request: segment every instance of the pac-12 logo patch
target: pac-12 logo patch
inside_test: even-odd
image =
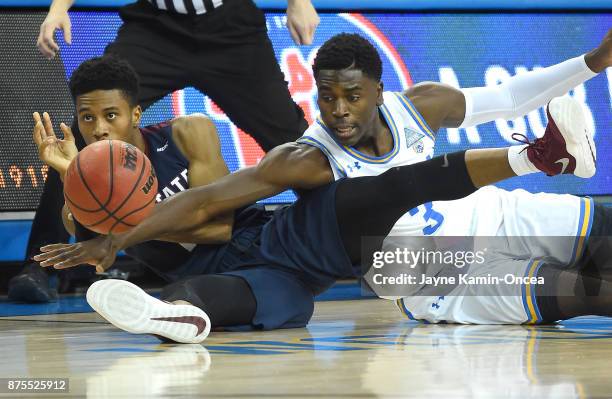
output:
[[[407,148],[412,148],[416,152],[421,154],[424,150],[424,146],[422,140],[425,136],[425,134],[416,130],[408,128],[404,128],[406,143]]]

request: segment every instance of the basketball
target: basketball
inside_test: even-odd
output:
[[[117,140],[103,140],[85,147],[70,164],[64,180],[64,194],[66,202],[74,218],[81,224],[88,229],[101,234],[121,233],[135,226],[148,216],[154,207],[158,183],[152,166],[145,154],[133,145]]]

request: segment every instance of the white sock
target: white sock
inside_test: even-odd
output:
[[[508,151],[508,160],[511,167],[517,176],[520,176],[532,173],[539,172],[539,171],[528,158],[527,154],[527,150],[523,150],[528,146],[526,145],[519,145],[515,146],[511,146]]]

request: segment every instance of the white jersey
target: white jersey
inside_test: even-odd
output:
[[[338,142],[331,131],[324,124],[320,118],[312,125],[305,132],[298,142],[314,146],[320,149],[328,158],[336,180],[347,177],[374,176],[381,174],[390,168],[422,162],[433,157],[435,141],[433,133],[409,99],[401,93],[393,92],[383,92],[384,104],[378,108],[389,126],[392,135],[394,144],[392,149],[389,153],[379,157],[375,157],[364,154],[351,147],[345,146]],[[390,235],[419,235],[424,229],[428,230],[427,223],[435,223],[430,229],[436,230],[437,215],[428,212],[428,206],[420,206],[399,219]],[[422,216],[426,213],[432,216],[433,222],[426,221]]]
[[[576,246],[568,249],[557,255],[560,261],[568,262],[576,256],[576,250],[583,248],[582,242],[588,234],[592,217],[592,205],[573,195],[534,194],[521,190],[508,191],[491,186],[479,190],[465,198],[453,201],[437,201],[421,205],[401,217],[388,236],[419,236],[423,235],[460,236],[565,236],[583,237],[576,240]],[[336,180],[346,177],[373,176],[381,174],[393,167],[418,163],[433,157],[435,141],[433,132],[408,98],[403,93],[383,92],[384,104],[379,108],[393,134],[394,146],[389,153],[379,157],[372,157],[339,143],[320,119],[310,127],[298,141],[319,148],[328,158]],[[533,249],[529,243],[525,243],[525,253],[531,256],[539,256],[540,249]]]
[[[417,163],[433,157],[434,147],[434,134],[407,98],[402,93],[388,92],[383,92],[384,103],[379,108],[391,131],[394,143],[393,148],[389,153],[379,157],[364,154],[351,147],[345,146],[339,143],[320,118],[306,130],[304,134],[298,141],[319,148],[328,158],[336,180],[346,177],[371,176],[378,175],[393,167]]]
[[[385,241],[385,249],[394,248],[394,237],[411,236],[487,236],[518,237],[508,241],[508,246],[494,249],[510,260],[506,267],[516,273],[529,268],[529,259],[547,258],[562,263],[570,263],[581,255],[592,224],[594,205],[592,200],[569,195],[545,194],[533,194],[523,190],[508,191],[491,186],[480,189],[465,198],[453,201],[437,201],[421,205],[413,209],[399,219]],[[320,119],[308,129],[298,141],[318,148],[327,156],[336,180],[347,177],[372,176],[381,174],[390,168],[425,161],[433,156],[435,140],[433,132],[408,98],[401,93],[383,92],[384,104],[379,108],[393,135],[394,145],[392,151],[380,157],[372,157],[337,142],[333,134]],[[457,322],[478,323],[496,322],[496,314],[510,308],[516,308],[514,316],[500,322],[537,322],[533,310],[523,306],[525,298],[520,292],[504,294],[514,297],[510,303],[501,302],[496,306],[491,306],[492,315],[475,314],[470,317],[456,313],[460,311],[460,306],[453,306],[461,295],[460,289],[456,290],[454,298],[448,297],[443,311],[433,315],[431,304],[435,297],[412,297],[400,302],[405,309],[409,304],[416,319],[424,319],[435,322],[444,320]],[[501,260],[494,265],[488,265],[497,273],[503,273],[505,269]],[[566,241],[556,239],[546,240],[547,236],[567,237]],[[482,306],[483,296],[474,307]],[[476,275],[486,269],[470,271]],[[529,237],[542,237],[535,241]]]

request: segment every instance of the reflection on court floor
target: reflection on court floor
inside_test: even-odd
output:
[[[378,300],[318,302],[314,318],[308,328],[246,333],[215,332],[201,345],[163,345],[154,337],[133,335],[117,330],[92,313],[0,317],[0,342],[4,356],[0,357],[0,377],[70,377],[70,396],[103,397],[153,397],[184,396],[229,397],[462,397],[571,398],[608,397],[612,389],[607,363],[612,353],[612,319],[591,317],[575,319],[559,325],[535,327],[517,326],[427,325],[403,320],[390,301]]]

